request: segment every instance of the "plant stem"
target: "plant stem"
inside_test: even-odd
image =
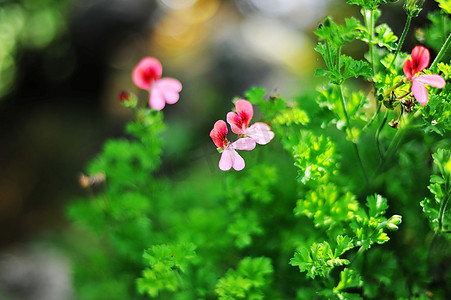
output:
[[[367,13],[365,13],[365,20],[366,26],[370,36],[368,37],[370,38],[369,42],[369,46],[370,62],[372,67],[373,75],[374,76],[376,72],[375,68],[374,53],[374,43],[373,45],[374,37],[374,14],[375,10],[373,10],[375,9],[369,10],[369,22],[367,19]]]
[[[449,193],[448,191],[448,195],[445,199],[444,197],[444,201],[442,201],[439,212],[438,220],[439,224],[439,232],[441,232],[443,228],[443,223],[444,217],[448,202],[450,197]]]
[[[359,150],[357,145],[354,139],[351,126],[349,117],[347,111],[343,91],[341,83],[340,85],[337,85],[340,98],[346,122],[346,129],[350,131],[348,131],[348,135],[353,145],[353,148],[356,155],[363,174],[365,179],[366,183],[369,184],[369,179],[365,168],[363,164]]]
[[[394,85],[388,89],[384,91],[384,97],[386,97],[393,91],[397,88],[401,86],[401,85],[405,83],[405,80],[404,79]]]
[[[448,48],[451,43],[451,33],[450,33],[447,38],[445,42],[440,50],[432,64],[431,63],[430,69],[433,69],[442,58],[445,54]]]
[[[396,151],[405,133],[408,129],[411,121],[413,119],[418,115],[419,111],[416,112],[418,113],[413,114],[413,117],[410,113],[405,119],[404,117],[405,123],[403,126],[400,126],[392,140],[388,148],[383,157],[381,162],[376,170],[373,175],[373,177],[376,177],[382,170],[388,162],[389,160]]]
[[[388,116],[389,112],[390,111],[386,110],[383,120],[381,124],[376,133],[376,143],[379,154],[381,159],[383,158],[383,156],[380,143],[380,134],[384,127],[386,123]]]
[[[411,23],[412,17],[411,15],[407,15],[406,23],[405,24],[401,37],[399,41],[393,58],[387,69],[388,69],[392,66],[396,59],[400,51],[403,44]]]
[[[444,169],[441,172],[445,179],[445,183],[444,190],[445,191],[443,200],[440,206],[438,219],[439,225],[439,232],[442,232],[443,227],[443,223],[444,217],[448,202],[451,196],[450,184],[450,180],[449,176]]]
[[[366,128],[368,128],[374,122],[380,111],[382,106],[382,101],[380,101],[376,99],[377,103],[376,111],[375,112],[370,120],[362,129],[362,131],[366,130]]]

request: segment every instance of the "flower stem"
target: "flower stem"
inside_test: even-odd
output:
[[[348,134],[349,137],[352,143],[353,147],[355,153],[362,171],[362,173],[364,177],[367,184],[369,183],[369,179],[365,168],[363,164],[359,150],[356,142],[353,135],[349,117],[347,112],[346,105],[344,97],[342,85],[340,84],[341,85],[337,85],[340,98],[346,122],[346,127]]]
[[[445,54],[448,48],[451,43],[451,33],[450,33],[447,38],[445,42],[440,50],[432,64],[431,63],[430,69],[433,69],[442,58]]]
[[[398,44],[393,58],[387,69],[388,69],[392,66],[396,59],[400,51],[403,44],[411,23],[412,17],[411,15],[407,15],[407,17],[405,25],[400,39]]]

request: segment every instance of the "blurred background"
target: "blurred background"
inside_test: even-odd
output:
[[[78,178],[88,162],[99,152],[106,139],[124,135],[124,125],[132,116],[119,104],[118,95],[123,90],[136,93],[144,100],[147,92],[138,90],[132,83],[131,70],[143,56],[155,56],[163,63],[163,77],[175,77],[184,84],[179,103],[165,108],[167,143],[178,143],[167,149],[178,149],[164,154],[163,171],[169,175],[184,169],[195,157],[189,154],[202,147],[215,151],[208,134],[216,120],[223,119],[232,106],[231,98],[243,95],[248,88],[259,85],[288,99],[306,89],[312,89],[312,76],[321,61],[313,49],[316,43],[313,32],[324,17],[330,14],[339,23],[350,14],[359,18],[358,9],[339,0],[12,0],[0,0],[0,299],[71,299],[70,262],[52,246],[51,237],[63,234],[66,225],[64,207],[72,198],[86,194],[79,185]],[[405,18],[401,1],[384,7],[383,22],[388,22],[397,36],[401,34]],[[414,30],[426,22],[427,11],[437,8],[435,1],[426,1],[424,11],[413,22],[404,50],[409,52],[415,40]],[[358,44],[352,53],[361,56],[367,50]]]

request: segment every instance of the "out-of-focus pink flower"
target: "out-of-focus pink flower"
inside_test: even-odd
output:
[[[226,138],[228,131],[227,126],[225,122],[220,120],[214,124],[214,128],[211,130],[210,135],[214,143],[222,153],[219,163],[219,168],[223,171],[227,171],[232,168],[238,171],[242,170],[245,166],[244,159],[238,154],[236,150],[252,150],[255,148],[256,144],[254,140],[250,138],[241,138],[231,144]]]
[[[428,100],[428,93],[425,84],[436,88],[443,88],[445,85],[445,80],[439,75],[434,74],[420,75],[415,75],[424,70],[429,65],[430,55],[429,50],[422,46],[415,46],[411,53],[411,58],[406,60],[403,66],[403,70],[405,75],[412,83],[411,90],[416,100],[423,106],[427,104]]]
[[[263,145],[269,143],[274,137],[274,132],[270,131],[270,126],[262,122],[257,122],[249,127],[249,123],[253,116],[253,108],[251,103],[243,99],[241,99],[235,102],[236,113],[230,111],[227,115],[227,121],[230,125],[233,132],[240,135],[253,139],[257,143]]]
[[[177,102],[179,98],[179,93],[182,89],[182,84],[177,79],[171,78],[161,78],[162,74],[162,66],[158,59],[151,57],[145,57],[137,64],[133,70],[132,75],[133,82],[138,88],[149,91],[149,106],[154,109],[159,110],[163,109],[166,103],[173,104]]]

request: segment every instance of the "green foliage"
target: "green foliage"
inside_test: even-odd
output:
[[[439,6],[445,13],[450,14],[451,14],[451,1],[449,0],[436,0],[437,3],[438,1]]]
[[[363,8],[373,10],[377,9],[381,4],[392,3],[392,2],[396,2],[399,0],[348,0],[347,2],[348,4],[361,6]]]
[[[384,229],[397,230],[397,226],[401,221],[401,216],[391,217],[389,223],[385,217],[384,218],[385,211],[388,207],[385,199],[379,195],[375,195],[367,197],[367,205],[369,208],[368,216],[363,210],[359,210],[358,212],[352,220],[350,226],[355,235],[355,244],[365,249],[369,249],[373,243],[384,244],[390,239]]]
[[[329,43],[331,47],[338,48],[351,41],[358,37],[360,33],[358,29],[361,27],[360,22],[355,18],[345,18],[345,25],[339,25],[334,22],[330,17],[327,17],[321,24],[315,32],[319,40]]]
[[[347,289],[358,288],[362,287],[363,283],[362,277],[360,276],[358,272],[354,270],[349,268],[345,268],[344,270],[340,272],[340,280],[338,284],[333,290],[334,293],[339,295],[344,299],[352,299],[351,297],[354,297],[355,299],[359,299],[361,298],[357,295],[353,294],[353,296],[351,296],[349,293],[343,292],[347,290]]]
[[[430,180],[430,184],[428,187],[433,197],[432,199],[426,197],[421,203],[421,205],[425,214],[429,220],[432,228],[436,232],[440,232],[449,230],[451,218],[446,212],[448,203],[451,197],[451,150],[439,149],[432,155],[434,162],[438,169],[441,175],[431,175]]]
[[[302,138],[299,142],[299,144],[292,148],[295,161],[295,166],[299,167],[298,178],[301,182],[305,183],[311,180],[321,182],[326,182],[329,178],[334,176],[338,167],[335,157],[335,150],[333,144],[329,138],[322,136],[315,136],[310,131],[303,132]]]
[[[263,292],[265,287],[271,279],[271,276],[273,272],[273,268],[271,264],[271,260],[265,257],[258,257],[256,258],[246,257],[240,261],[237,270],[229,269],[224,277],[220,278],[216,286],[215,292],[218,296],[218,299],[224,300],[229,299],[250,299],[254,300],[265,299],[265,296]]]
[[[377,43],[379,47],[385,47],[389,50],[394,50],[396,49],[395,45],[396,46],[395,42],[399,39],[395,36],[391,29],[387,24],[383,23],[375,28],[376,38],[376,43]]]
[[[351,220],[354,213],[358,208],[358,203],[350,192],[342,194],[335,185],[328,183],[317,186],[317,190],[311,190],[306,194],[305,199],[301,199],[297,201],[296,207],[294,210],[295,215],[304,215],[313,219],[314,224],[318,227],[333,228],[338,226],[343,227],[342,223]]]
[[[451,21],[449,15],[444,14],[443,11],[438,10],[428,13],[427,17],[431,24],[424,29],[424,37],[420,32],[419,37],[422,39],[424,39],[428,46],[438,52],[442,46],[445,41],[447,37],[451,32]],[[448,55],[444,58],[443,62],[449,62],[451,55],[448,50]],[[450,3],[448,0],[448,6]]]
[[[341,255],[354,247],[352,240],[348,237],[339,235],[336,239],[336,243],[335,248],[331,248],[330,244],[326,241],[322,243],[313,243],[310,248],[302,248],[295,252],[294,256],[290,261],[290,265],[299,267],[301,272],[306,272],[307,276],[313,279],[317,276],[326,277],[334,267],[337,267],[350,264],[349,260],[340,258]]]
[[[142,294],[146,293],[151,297],[156,297],[161,290],[168,290],[173,292],[178,290],[182,284],[181,282],[180,275],[186,273],[189,266],[192,264],[196,257],[195,246],[192,244],[186,244],[168,245],[164,244],[162,245],[156,245],[145,251],[143,257],[148,267],[145,268],[142,273],[142,277],[137,279],[137,286],[138,292]]]
[[[423,124],[425,132],[433,132],[443,136],[451,130],[451,84],[446,84],[445,88],[438,92],[431,95],[427,106],[422,107],[421,110],[424,122]],[[449,80],[451,77],[451,64],[439,63],[438,68],[442,73],[445,80]]]

